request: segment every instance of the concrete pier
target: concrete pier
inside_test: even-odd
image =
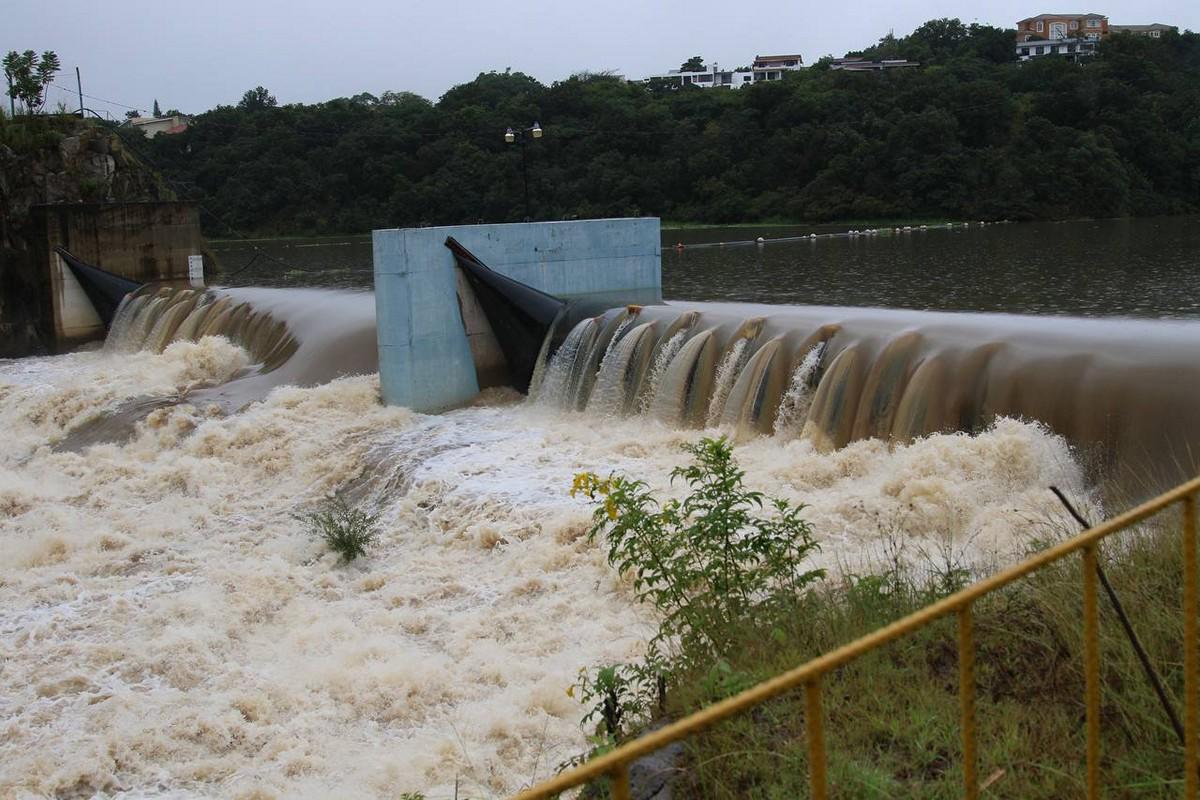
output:
[[[661,301],[660,221],[656,218],[613,219],[378,230],[373,232],[374,264],[380,373],[384,402],[424,412],[438,411],[465,403],[477,394],[481,386],[493,385],[500,368],[496,363],[497,351],[485,319],[458,275],[453,257],[443,243],[451,235],[493,270],[540,290],[566,299],[589,298],[649,303]]]
[[[54,250],[61,245],[84,262],[138,282],[188,280],[188,257],[203,251],[198,208],[193,202],[162,202],[45,204],[31,206],[28,222],[18,231],[25,248],[5,251],[5,268],[0,278],[0,357],[21,356],[40,351],[63,351],[87,341],[105,337],[105,327],[74,277]]]

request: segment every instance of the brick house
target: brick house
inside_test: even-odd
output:
[[[1017,43],[1022,43],[1035,40],[1044,40],[1053,41],[1074,39],[1095,42],[1109,35],[1108,19],[1104,15],[1092,13],[1070,13],[1068,14],[1043,14],[1021,20],[1017,24]]]

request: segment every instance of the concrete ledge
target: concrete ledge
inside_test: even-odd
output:
[[[473,356],[489,349],[469,343],[456,290],[455,261],[443,242],[452,235],[492,269],[535,288],[564,298],[597,297],[623,298],[625,302],[653,303],[661,300],[660,221],[656,218],[613,219],[378,230],[372,233],[381,382],[385,403],[433,412],[465,403],[478,393],[481,376],[495,372],[491,365],[478,365]]]

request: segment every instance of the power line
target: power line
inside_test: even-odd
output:
[[[94,96],[86,93],[82,93],[83,96],[89,99],[131,110],[141,110],[136,107]],[[50,85],[61,90],[65,91],[74,96],[79,94],[76,89],[61,86],[57,84],[51,83]]]

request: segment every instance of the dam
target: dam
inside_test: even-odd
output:
[[[822,547],[818,563],[832,570],[862,571],[890,555],[917,563],[930,550],[985,572],[1071,525],[1046,487],[1057,484],[1096,517],[1150,480],[1189,468],[1200,324],[1190,319],[1091,318],[761,302],[732,292],[723,299],[565,303],[530,360],[527,394],[489,376],[467,341],[463,351],[480,391],[438,414],[383,403],[377,330],[379,297],[361,289],[281,286],[144,287],[124,300],[103,347],[55,356],[0,361],[0,409],[9,435],[0,463],[0,635],[6,666],[0,677],[0,793],[360,794],[499,795],[546,775],[584,747],[580,706],[565,693],[581,667],[639,654],[653,621],[584,535],[591,510],[567,496],[573,474],[583,470],[643,477],[663,498],[679,495],[667,474],[684,459],[678,445],[705,435],[730,435],[750,486],[801,504]],[[343,568],[305,532],[298,516],[334,494],[351,498],[380,517],[381,540],[367,559]],[[463,242],[484,265],[500,269],[480,242]],[[458,282],[438,277],[456,304]]]

